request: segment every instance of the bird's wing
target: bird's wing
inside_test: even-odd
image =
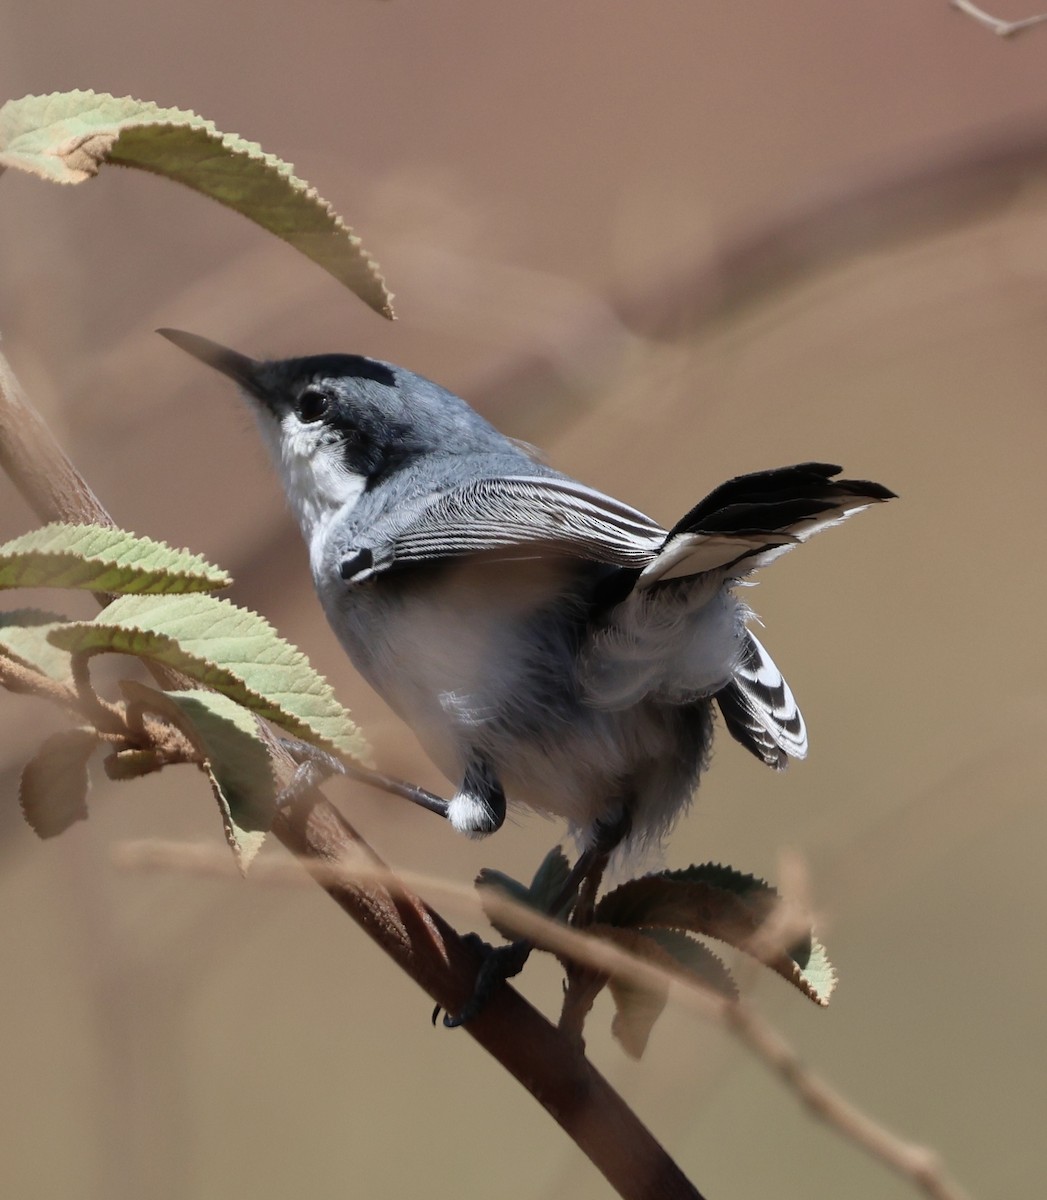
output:
[[[497,557],[513,558],[562,555],[641,570],[654,559],[665,543],[666,530],[637,510],[574,481],[555,477],[510,476],[480,479],[439,494],[424,505],[391,514],[368,533],[368,549],[350,547],[342,566],[342,577],[358,583],[383,570],[400,565],[495,552]]]
[[[807,756],[808,744],[805,723],[789,686],[768,653],[754,635],[747,631],[742,657],[731,681],[716,697],[728,730],[734,738],[767,764],[776,769],[784,769],[789,758],[801,759]]]

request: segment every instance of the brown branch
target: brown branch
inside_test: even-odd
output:
[[[725,235],[720,248],[710,257],[687,265],[670,277],[619,296],[614,306],[626,325],[646,336],[665,339],[693,336],[738,310],[861,254],[969,222],[1004,208],[1029,187],[1030,181],[1047,173],[1047,127],[1040,121],[998,129],[975,140],[969,136],[920,148],[908,158],[853,171],[843,185],[813,187],[804,196],[778,206],[772,214]],[[584,346],[586,331],[578,331],[578,344]]]
[[[969,0],[949,0],[951,6],[967,15],[997,35],[1005,38],[1014,36],[1047,21],[1047,14],[1042,14],[1014,21],[1007,21],[993,16],[978,7]]]
[[[534,1095],[625,1200],[703,1200],[700,1194],[628,1106],[582,1054],[508,984],[465,1030]],[[470,996],[480,964],[479,956],[437,913],[411,893],[374,883],[360,884],[347,874],[338,882],[325,878],[320,885],[363,930],[442,1007],[456,1012]],[[33,510],[45,521],[61,520],[113,524],[112,520],[55,441],[24,395],[9,367],[0,354],[0,460]],[[290,851],[327,872],[344,870],[340,865],[363,857],[384,868],[380,860],[321,793],[313,791],[309,803],[281,813],[273,832]],[[293,764],[276,748],[277,765],[288,774]]]
[[[34,695],[71,710],[79,716],[81,711],[78,697],[74,689],[68,685],[44,675],[19,661],[0,652],[0,686],[14,693]]]
[[[60,447],[36,409],[25,396],[5,357],[0,353],[0,465],[10,477],[22,495],[42,520],[115,525],[111,517]]]

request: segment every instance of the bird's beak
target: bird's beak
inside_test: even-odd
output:
[[[265,391],[262,376],[263,364],[251,358],[196,334],[169,328],[163,328],[156,331],[179,348],[233,380],[254,396],[262,398]]]

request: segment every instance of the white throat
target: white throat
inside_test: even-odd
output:
[[[330,432],[322,422],[302,423],[294,413],[287,413],[278,425],[268,413],[259,414],[263,435],[280,473],[289,503],[297,519],[310,550],[311,565],[315,573],[319,566],[327,531],[334,517],[348,517],[366,488],[367,477],[346,467],[341,447],[337,442],[329,440]]]

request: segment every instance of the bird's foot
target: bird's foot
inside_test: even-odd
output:
[[[457,1014],[444,1013],[443,1024],[446,1028],[456,1028],[469,1022],[482,1012],[501,983],[517,975],[523,968],[533,948],[532,943],[523,939],[495,948],[474,933],[466,935],[464,940],[481,953],[483,960],[474,985],[473,993]],[[434,1025],[441,1010],[438,1005],[433,1014]]]
[[[276,803],[278,809],[290,807],[300,800],[311,789],[318,786],[336,774],[346,774],[346,767],[338,758],[324,750],[300,739],[279,738],[280,745],[297,764],[290,780],[277,794]]]

